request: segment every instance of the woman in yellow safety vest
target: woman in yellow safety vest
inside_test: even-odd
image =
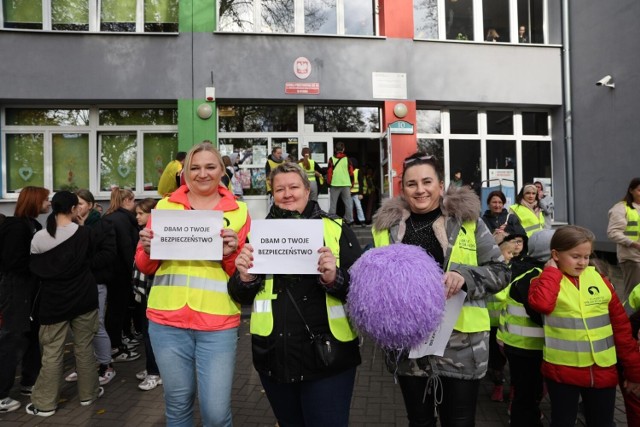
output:
[[[607,231],[608,238],[617,244],[617,258],[623,274],[624,290],[623,298],[627,297],[635,286],[640,282],[640,177],[636,177],[631,180],[629,184],[623,200],[615,204],[609,211],[608,215],[609,219]]]
[[[141,233],[136,255],[136,263],[140,271],[147,275],[155,274],[148,301],[149,335],[164,386],[167,425],[193,425],[193,403],[197,393],[203,424],[209,426],[232,426],[231,393],[240,314],[240,306],[232,300],[227,291],[227,278],[235,272],[235,258],[244,244],[250,227],[250,220],[245,203],[236,200],[231,192],[219,183],[226,170],[219,152],[208,141],[193,146],[187,155],[184,168],[186,184],[157,203],[156,210],[214,210],[223,212],[225,228],[220,231],[223,243],[223,257],[221,261],[199,260],[164,260],[150,259],[150,247],[154,234],[151,218]]]
[[[325,245],[318,250],[318,275],[255,275],[247,273],[255,255],[250,244],[245,245],[236,261],[237,272],[229,281],[229,291],[234,299],[243,304],[253,304],[250,327],[252,336],[253,362],[275,415],[280,426],[300,426],[309,425],[347,427],[349,419],[349,411],[357,366],[360,362],[358,337],[350,325],[343,306],[349,287],[349,268],[361,254],[357,239],[350,229],[339,217],[323,212],[315,201],[309,200],[310,186],[307,175],[300,166],[294,163],[283,163],[272,170],[270,179],[275,202],[266,218],[303,220],[322,219]],[[322,360],[314,348],[314,343],[322,345],[334,355],[334,361]],[[320,340],[312,340],[310,335],[316,336]]]
[[[374,217],[373,228],[374,243],[378,247],[395,243],[401,243],[420,246],[444,268],[443,291],[448,298],[463,289],[468,294],[443,356],[427,356],[417,359],[408,359],[408,352],[389,354],[386,358],[389,370],[396,375],[403,395],[410,425],[434,425],[440,416],[442,425],[473,426],[480,382],[487,370],[490,321],[485,302],[486,297],[501,290],[510,281],[510,274],[492,235],[479,217],[480,202],[476,194],[468,187],[451,187],[443,199],[443,177],[437,158],[418,152],[404,160],[401,196],[384,202]]]
[[[319,192],[319,185],[323,185],[324,181],[321,169],[317,162],[316,162],[310,158],[311,152],[308,147],[304,147],[301,152],[303,158],[298,162],[301,166],[307,175],[310,182],[310,195],[309,199],[313,201],[317,201]]]
[[[542,372],[550,395],[552,426],[573,426],[576,421],[579,397],[582,397],[587,426],[612,426],[618,379],[616,363],[620,360],[624,369],[625,392],[640,394],[640,353],[631,332],[630,323],[611,283],[597,272],[589,263],[595,237],[592,232],[582,227],[569,225],[557,229],[550,242],[551,256],[540,276],[532,280],[528,297],[531,308],[543,314],[544,324],[544,338]]]
[[[537,187],[533,184],[525,184],[516,197],[516,203],[510,206],[510,211],[517,216],[528,237],[531,237],[532,234],[545,228],[546,226],[543,212],[538,205],[538,192]]]

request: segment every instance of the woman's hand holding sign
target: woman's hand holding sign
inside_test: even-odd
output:
[[[241,281],[246,282],[250,282],[255,280],[256,276],[252,274],[248,273],[248,271],[253,265],[253,248],[250,243],[246,243],[235,260],[235,264],[237,269],[240,274]]]
[[[238,246],[238,236],[235,231],[231,229],[226,228],[221,230],[220,236],[222,237],[223,241],[223,256],[227,256],[233,253],[237,250]]]
[[[320,273],[320,280],[322,284],[328,285],[333,284],[336,278],[337,273],[336,272],[336,259],[331,250],[327,247],[322,246],[318,251],[320,255],[318,262],[318,270]]]
[[[144,228],[139,232],[140,242],[142,247],[146,254],[150,254],[151,240],[153,237],[153,231],[149,228]]]

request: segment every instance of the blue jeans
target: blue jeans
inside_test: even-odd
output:
[[[167,426],[194,426],[193,414],[195,398],[197,392],[203,425],[207,427],[232,425],[231,400],[231,390],[234,371],[238,332],[237,328],[219,331],[201,331],[176,328],[159,324],[149,321],[149,333],[156,360],[163,380]]]
[[[295,383],[279,383],[260,373],[260,378],[273,411],[280,427],[323,427],[327,426],[338,427],[348,427],[351,400],[355,381],[356,368],[352,368],[338,374],[325,378]]]
[[[358,194],[352,194],[352,198],[353,204],[356,210],[356,215],[358,220],[362,225],[365,221],[365,217],[361,203],[361,201]]]

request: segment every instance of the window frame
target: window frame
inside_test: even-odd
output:
[[[136,166],[135,191],[136,197],[158,197],[157,190],[144,190],[144,138],[145,134],[164,133],[173,133],[178,134],[178,124],[172,125],[98,125],[100,109],[178,109],[177,105],[164,104],[160,105],[79,105],[7,105],[0,108],[0,147],[2,158],[2,200],[17,200],[19,193],[14,192],[9,193],[7,187],[8,182],[7,177],[7,135],[20,134],[43,134],[44,187],[53,191],[53,134],[76,133],[88,134],[89,152],[88,164],[89,168],[89,190],[99,199],[108,199],[111,191],[100,191],[100,162],[99,143],[101,135],[124,133],[136,133]],[[56,126],[48,125],[44,126],[6,125],[6,110],[11,108],[28,109],[89,109],[89,124],[85,126]]]
[[[11,0],[0,0],[0,30],[7,31],[45,31],[59,33],[100,33],[135,34],[174,35],[179,34],[179,30],[174,32],[157,32],[145,31],[145,0],[136,0],[136,23],[134,32],[120,31],[100,31],[101,23],[100,19],[101,13],[101,0],[87,0],[89,11],[88,20],[89,28],[87,31],[81,30],[56,30],[52,28],[52,7],[51,0],[42,0],[42,29],[32,29],[10,28],[5,27],[4,12],[4,3]],[[178,6],[179,8],[179,0],[174,0]]]

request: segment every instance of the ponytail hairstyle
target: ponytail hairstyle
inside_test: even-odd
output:
[[[310,156],[310,150],[308,147],[304,147],[301,152],[301,153],[303,157],[302,161],[301,161],[305,170],[309,170],[310,169],[310,165],[309,158],[305,156],[308,155]]]
[[[51,236],[55,238],[57,226],[56,218],[58,214],[66,215],[71,214],[73,207],[78,205],[78,198],[76,194],[68,191],[59,191],[52,197],[51,203],[52,211],[47,218],[46,225],[46,230]]]
[[[125,200],[135,200],[135,195],[131,190],[127,189],[114,188],[111,192],[110,204],[105,214],[109,214],[117,210],[123,206]]]
[[[631,180],[627,189],[627,191],[623,200],[627,206],[633,209],[634,208],[632,202],[633,204],[634,199],[632,194],[630,193],[634,190],[639,186],[640,186],[640,177],[636,177]]]

